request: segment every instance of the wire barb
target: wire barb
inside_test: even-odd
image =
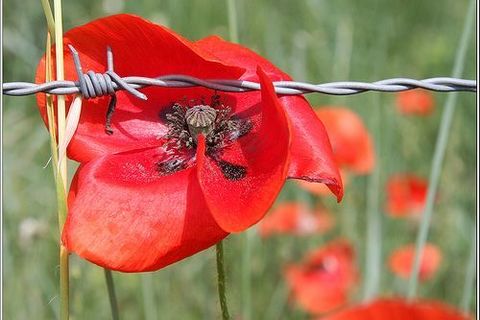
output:
[[[119,76],[114,72],[113,63],[113,54],[111,48],[107,46],[107,65],[108,67],[106,72],[102,74],[89,71],[84,75],[78,52],[76,50],[70,43],[68,46],[72,54],[73,59],[78,78],[78,86],[79,92],[85,99],[95,98],[107,95],[113,95],[118,87],[123,89],[140,99],[147,100],[147,97],[127,83]],[[113,86],[117,83],[117,87]]]
[[[185,75],[167,75],[154,78],[136,76],[120,77],[113,69],[113,56],[111,48],[107,47],[107,71],[103,74],[89,71],[84,75],[80,62],[78,52],[69,44],[79,81],[56,81],[40,84],[24,82],[12,82],[2,84],[3,94],[13,96],[21,96],[34,94],[42,92],[57,95],[80,94],[87,99],[110,95],[114,95],[116,91],[124,90],[142,100],[147,100],[146,96],[136,89],[152,86],[171,88],[203,87],[219,91],[240,93],[260,90],[260,84],[252,81],[216,79],[201,79]],[[351,95],[369,91],[386,92],[397,92],[420,88],[432,91],[443,92],[462,91],[477,92],[477,80],[470,80],[446,77],[438,77],[420,80],[405,78],[399,78],[387,79],[371,83],[348,81],[314,84],[292,81],[279,81],[273,82],[275,93],[283,95],[299,95],[311,93],[319,93],[333,95]]]

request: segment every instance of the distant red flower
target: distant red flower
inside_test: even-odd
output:
[[[417,89],[415,90],[410,90],[401,92],[397,94],[396,104],[398,110],[402,113],[406,115],[419,115],[424,116],[428,115],[432,113],[434,109],[434,100],[433,96],[430,92],[423,90]]]
[[[450,306],[438,301],[416,301],[410,302],[401,298],[391,298],[389,299],[379,299],[367,304],[361,304],[335,313],[325,317],[320,318],[317,320],[466,320],[471,318]]]
[[[398,174],[390,177],[387,183],[386,208],[385,209],[388,214],[395,217],[401,217],[411,215],[417,215],[423,212],[426,200],[428,188],[428,182],[423,178],[410,174]]]
[[[282,203],[275,208],[263,219],[259,225],[259,232],[262,237],[267,237],[273,234],[286,234],[303,235],[315,233],[322,233],[326,232],[332,228],[334,223],[334,217],[325,209],[310,210],[306,206],[299,203]]]
[[[340,167],[356,174],[368,174],[373,170],[375,163],[375,154],[372,139],[361,118],[353,111],[344,107],[335,107],[325,106],[316,110],[316,114],[324,124],[329,136],[336,162]]]
[[[390,270],[396,275],[401,278],[407,279],[409,278],[413,268],[415,253],[415,244],[409,244],[411,245],[404,246],[395,250],[388,260]],[[424,248],[420,264],[419,275],[420,280],[427,280],[434,276],[438,270],[442,259],[442,254],[439,248],[433,244],[426,244]]]
[[[293,299],[301,308],[310,313],[315,314],[319,314],[329,312],[345,304],[348,300],[348,296],[358,279],[358,272],[355,263],[354,251],[351,245],[345,240],[336,240],[317,250],[310,253],[302,264],[289,266],[286,271],[286,277],[288,284],[291,289]]]
[[[340,201],[344,193],[325,130],[306,100],[301,96],[276,98],[271,81],[291,79],[266,60],[248,49],[213,36],[192,43],[168,29],[137,17],[123,14],[97,20],[67,32],[64,39],[65,45],[72,44],[80,54],[84,70],[106,71],[105,50],[110,45],[115,56],[115,70],[119,75],[155,77],[168,74],[183,74],[206,79],[224,78],[257,81],[261,83],[261,92],[215,94],[212,90],[204,88],[142,88],[149,101],[140,101],[123,92],[117,92],[117,105],[112,124],[113,135],[105,135],[104,128],[108,97],[85,101],[78,128],[69,146],[68,156],[81,163],[70,188],[68,203],[69,212],[62,237],[67,248],[80,256],[106,268],[129,272],[155,270],[182,259],[211,246],[232,232],[242,231],[261,219],[272,204],[287,178],[305,179],[327,184]],[[76,79],[72,57],[67,51],[65,58],[65,79]],[[45,67],[42,59],[37,72],[37,82],[45,82]],[[42,93],[37,97],[41,113],[46,122],[45,97]]]

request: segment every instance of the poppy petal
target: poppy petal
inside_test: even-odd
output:
[[[133,15],[121,14],[96,20],[68,31],[64,36],[65,54],[65,79],[77,81],[78,77],[75,71],[72,56],[67,47],[71,43],[79,53],[84,72],[90,70],[100,73],[106,72],[106,50],[108,46],[112,48],[115,72],[122,76],[135,76],[156,77],[169,74],[184,74],[201,78],[225,78],[236,79],[245,71],[241,68],[226,65],[208,53],[168,29]],[[148,97],[148,101],[142,101],[123,91],[117,92],[117,105],[112,121],[113,135],[107,135],[104,128],[105,116],[110,97],[105,97],[85,100],[79,125],[69,148],[69,156],[75,160],[84,162],[105,154],[126,151],[151,146],[158,146],[158,139],[165,131],[165,127],[159,120],[159,115],[163,109],[185,97],[189,98],[193,95],[212,95],[211,90],[158,88],[141,89]],[[40,62],[37,70],[36,83],[45,82],[45,63],[43,58]],[[46,123],[45,95],[40,93],[37,97],[40,111]]]
[[[261,115],[260,123],[250,132],[225,149],[221,156],[221,160],[216,160],[202,152],[201,145],[197,150],[197,160],[199,180],[209,208],[213,216],[222,229],[228,232],[240,232],[257,222],[262,218],[273,203],[285,181],[287,172],[290,140],[289,123],[275,94],[271,83],[263,71],[259,69],[258,74],[260,78],[262,90]]]
[[[385,319],[394,320],[402,320],[406,319],[411,320],[466,320],[471,318],[467,315],[463,314],[454,308],[439,301],[415,301],[409,302],[401,298],[392,298],[386,299],[382,298],[366,304],[357,305],[319,319],[324,320],[381,320]]]
[[[425,205],[428,188],[428,180],[410,173],[399,173],[388,178],[386,189],[387,193],[386,202],[386,212],[393,217],[418,216],[423,212]]]
[[[300,203],[292,202],[285,203],[282,203],[269,213],[261,222],[258,229],[259,233],[262,237],[267,237],[276,234],[282,234],[305,235],[317,233],[322,234],[330,230],[333,226],[334,222],[334,218],[326,209],[320,208],[313,210]]]
[[[305,260],[300,265],[291,265],[286,270],[285,276],[292,293],[293,300],[302,308],[310,313],[317,314],[329,312],[339,307],[347,302],[349,294],[358,280],[358,271],[355,262],[355,256],[352,245],[345,240],[339,239],[309,253]]]
[[[63,242],[69,250],[94,263],[106,268],[126,272],[136,272],[156,270],[212,246],[227,235],[216,223],[210,214],[198,183],[195,167],[188,168],[166,176],[160,175],[156,168],[159,160],[166,156],[161,148],[150,148],[112,155],[107,155],[81,165],[73,181],[69,196],[69,212],[62,236]]]
[[[394,251],[390,257],[388,262],[390,270],[396,275],[401,278],[408,279],[410,276],[413,266],[416,248],[414,244],[410,244],[399,248]],[[439,269],[442,259],[442,254],[440,250],[436,245],[428,243],[423,249],[420,263],[419,276],[420,280],[424,281],[433,277]]]
[[[305,99],[299,96],[282,96],[279,100],[289,118],[291,125],[291,161],[288,174],[289,178],[301,179],[326,184],[336,196],[339,202],[343,196],[343,188],[341,178],[337,166],[334,161],[332,150],[325,128]],[[267,60],[250,50],[239,45],[225,41],[217,36],[211,36],[195,42],[197,46],[214,55],[226,63],[234,64],[245,68],[246,72],[241,76],[241,80],[259,81],[255,71],[258,65],[262,68],[272,81],[286,81],[291,79],[288,75],[280,70]]]
[[[397,110],[401,113],[405,115],[411,115],[428,116],[434,111],[435,103],[433,95],[429,91],[423,90],[418,89],[416,90],[410,90],[401,92],[397,94],[396,100]]]

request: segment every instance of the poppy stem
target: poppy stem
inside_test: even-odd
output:
[[[227,305],[225,278],[224,261],[223,241],[221,241],[216,244],[216,262],[217,266],[218,286],[218,291],[223,320],[229,320],[230,317]]]
[[[441,170],[444,158],[456,104],[458,94],[455,92],[448,95],[443,112],[435,148],[430,175],[426,202],[424,211],[421,217],[421,222],[419,231],[417,237],[415,255],[412,273],[409,280],[407,296],[410,300],[414,299],[417,293],[418,281],[421,257],[422,256],[424,247],[428,237],[428,233],[433,214],[433,208],[439,182]],[[464,66],[465,57],[472,29],[474,25],[475,7],[476,0],[470,0],[467,12],[461,39],[456,54],[452,76],[456,77],[461,76]]]
[[[115,291],[114,282],[111,270],[104,268],[104,271],[106,282],[108,293],[110,304],[112,316],[112,320],[119,320],[119,316],[118,305]]]
[[[473,236],[472,238],[470,254],[465,274],[464,288],[460,304],[461,310],[466,314],[468,314],[474,290],[476,269],[476,238],[477,236],[476,231],[476,227],[474,224],[473,231]]]

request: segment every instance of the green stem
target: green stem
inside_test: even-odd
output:
[[[244,320],[251,320],[251,299],[250,266],[252,246],[251,241],[251,231],[247,230],[244,234],[244,246],[242,252],[242,315]],[[221,242],[217,246],[217,265],[219,272],[219,287],[220,301],[222,308],[223,319],[228,319],[229,317],[224,289],[224,278],[221,283],[220,278],[221,272],[223,275],[223,246]],[[228,20],[229,40],[236,43],[239,41],[237,19],[237,12],[234,0],[226,0],[228,15]],[[219,254],[221,255],[221,259],[219,258]],[[221,266],[222,271],[219,270]]]
[[[230,41],[237,43],[239,38],[238,36],[237,15],[235,4],[234,0],[227,0],[228,19],[229,29],[229,35]]]
[[[219,241],[216,246],[216,262],[217,266],[218,286],[218,291],[223,320],[229,320],[230,317],[227,305],[226,290],[225,279],[224,260],[223,241]]]
[[[60,304],[60,320],[69,320],[69,254],[66,248],[62,245],[60,245]]]
[[[379,288],[381,267],[381,217],[379,207],[380,173],[381,165],[379,161],[381,148],[380,129],[380,122],[381,106],[378,95],[375,104],[377,108],[375,114],[374,124],[375,148],[376,146],[377,162],[368,183],[367,196],[367,229],[365,271],[365,285],[364,289],[363,300],[367,301],[373,298],[377,293]]]
[[[44,12],[47,22],[48,31],[52,37],[53,38],[55,39],[55,24],[54,20],[53,15],[49,1],[50,0],[41,0],[41,2]],[[50,48],[47,49],[50,50]]]
[[[476,228],[474,225],[473,230],[473,235],[471,245],[471,250],[465,274],[465,278],[464,287],[463,293],[460,305],[462,311],[466,314],[468,314],[470,305],[474,290],[476,270]]]
[[[104,271],[106,282],[108,293],[110,304],[111,309],[112,317],[113,320],[119,320],[119,318],[118,305],[115,291],[114,282],[111,270],[105,269],[104,270]]]
[[[455,92],[448,95],[443,112],[434,153],[430,175],[429,184],[425,208],[421,218],[420,227],[417,237],[415,255],[413,269],[409,281],[407,296],[410,300],[416,297],[417,291],[420,262],[424,247],[428,237],[428,233],[432,218],[434,202],[436,195],[440,177],[441,170],[444,158],[456,104],[457,97],[457,93]],[[456,54],[454,68],[452,74],[453,77],[459,77],[462,75],[468,42],[473,27],[475,12],[475,0],[471,0],[469,5],[459,46]]]
[[[60,243],[60,320],[69,320],[69,255],[67,249]],[[56,80],[64,80],[63,47],[62,7],[61,0],[54,0],[54,32],[50,34],[55,36],[56,72]],[[67,213],[66,208],[67,167],[65,160],[59,172],[55,175],[58,206],[58,213],[59,227],[60,233],[63,228]],[[64,96],[57,96],[57,119],[58,141],[62,141],[65,133],[65,100]],[[46,3],[44,5],[48,24],[50,24],[49,29],[51,29],[51,18],[48,10],[49,6],[45,7]]]

